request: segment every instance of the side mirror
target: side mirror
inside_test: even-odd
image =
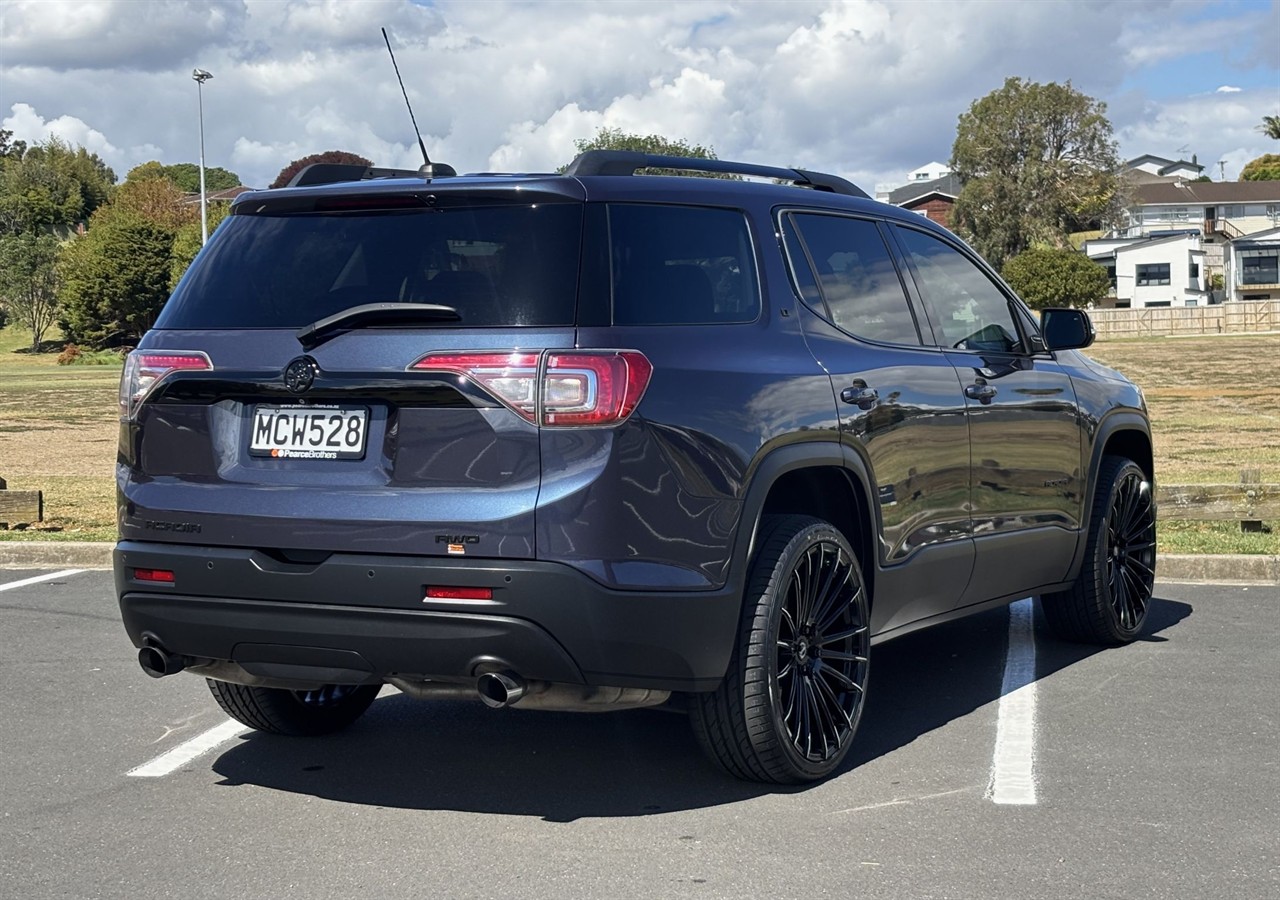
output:
[[[1070,308],[1050,308],[1041,311],[1041,328],[1047,349],[1052,350],[1078,349],[1087,347],[1093,343],[1096,335],[1092,322],[1084,311]]]

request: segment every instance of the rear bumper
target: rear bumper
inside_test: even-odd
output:
[[[307,666],[337,665],[379,677],[468,678],[482,665],[499,665],[536,680],[690,691],[713,690],[725,672],[738,628],[740,596],[736,590],[663,592],[612,591],[566,565],[533,561],[446,559],[335,553],[320,563],[288,563],[254,550],[124,541],[114,551],[115,584],[125,627],[135,647],[152,641],[171,653],[205,659]],[[492,601],[423,600],[426,586],[491,587]],[[174,572],[172,585],[136,580],[134,569],[160,569]]]

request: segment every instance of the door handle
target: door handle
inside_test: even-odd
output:
[[[990,403],[997,393],[997,388],[983,382],[978,382],[967,386],[964,390],[965,396],[971,399],[976,400],[985,405]]]
[[[841,400],[846,403],[855,405],[864,410],[869,410],[878,404],[879,396],[877,391],[861,382],[855,382],[854,384],[843,389],[840,394]]]

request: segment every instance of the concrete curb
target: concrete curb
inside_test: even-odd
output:
[[[1158,558],[1157,577],[1158,581],[1225,584],[1280,585],[1280,555],[1163,555]],[[21,569],[63,568],[110,569],[112,564],[111,552],[114,545],[106,542],[38,542],[0,541],[0,568]]]

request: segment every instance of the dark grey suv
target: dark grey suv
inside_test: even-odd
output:
[[[737,777],[786,783],[823,778],[841,765],[860,721],[874,643],[1036,593],[1051,627],[1063,637],[1105,643],[1133,640],[1146,618],[1155,567],[1152,447],[1143,398],[1134,384],[1076,351],[1093,340],[1087,316],[1067,309],[1034,317],[982,260],[947,231],[916,215],[875,202],[843,179],[800,170],[593,150],[560,175],[438,175],[316,166],[285,189],[242,195],[128,362],[122,384],[116,584],[125,625],[148,674],[198,673],[230,716],[261,730],[310,736],[348,726],[387,684],[418,698],[477,698],[490,706],[588,711],[680,703],[710,757]],[[635,175],[655,167],[763,177],[766,181]]]

